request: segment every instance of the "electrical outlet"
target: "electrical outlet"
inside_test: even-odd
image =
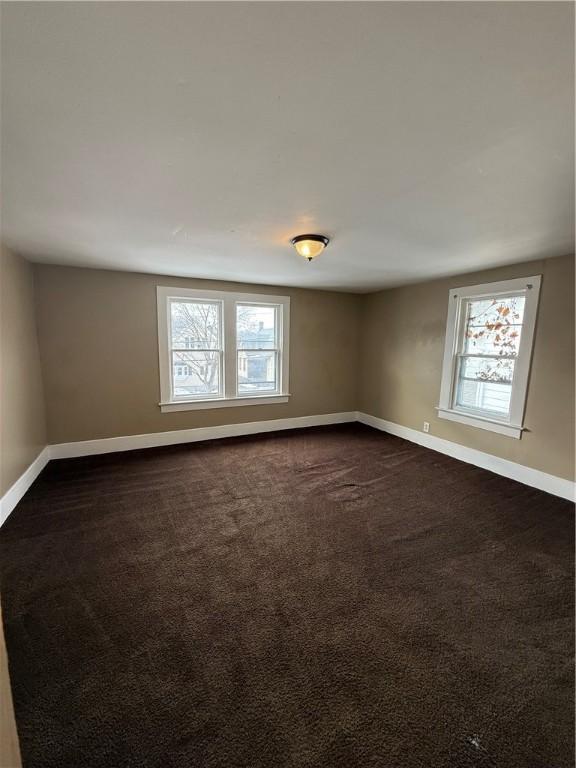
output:
[[[423,425],[423,431],[426,433],[428,433],[430,429],[430,425],[429,422],[424,422]]]

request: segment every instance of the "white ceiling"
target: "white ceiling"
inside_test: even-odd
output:
[[[35,261],[275,284],[363,291],[523,260],[574,251],[573,134],[573,4],[528,2],[368,3],[295,2],[279,3],[16,3],[3,3],[3,156],[3,236],[6,242]],[[330,235],[333,240],[319,260],[308,265],[289,245],[290,236],[309,231]]]

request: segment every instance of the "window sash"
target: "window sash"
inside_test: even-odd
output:
[[[172,304],[210,305],[216,307],[217,317],[218,322],[217,327],[218,335],[216,349],[219,350],[223,348],[223,302],[219,301],[199,298],[198,299],[174,296],[169,298],[167,302],[168,316],[168,338],[170,348],[177,349],[173,343],[172,308]],[[188,346],[188,340],[193,338],[189,332],[184,335],[186,346],[182,347],[179,351],[204,351],[201,349]]]
[[[485,296],[468,297],[460,299],[460,319],[457,330],[457,347],[459,351],[454,354],[453,362],[454,368],[454,379],[451,396],[451,405],[452,409],[462,412],[500,420],[509,421],[511,417],[514,391],[514,383],[516,371],[515,364],[512,377],[509,381],[500,382],[464,376],[460,373],[463,369],[463,364],[466,359],[497,360],[510,360],[517,361],[519,355],[494,355],[465,352],[466,346],[466,334],[470,326],[469,319],[471,302],[483,298],[501,300],[515,296],[525,296],[525,290],[511,293],[501,294],[489,294]],[[511,386],[511,397],[508,412],[498,412],[488,408],[468,406],[458,402],[459,396],[459,385],[461,381],[467,381],[505,384]],[[524,323],[514,324],[523,327]]]
[[[224,369],[224,349],[171,349],[170,352],[170,389],[171,399],[175,402],[180,402],[184,400],[195,400],[214,399],[221,398],[223,391]],[[218,355],[218,372],[219,376],[218,385],[218,391],[215,393],[202,393],[192,394],[188,393],[179,395],[175,392],[176,386],[174,380],[174,367],[179,365],[190,367],[191,363],[184,360],[180,362],[174,362],[174,354],[180,354],[201,353],[204,352],[211,352]]]
[[[470,354],[459,353],[454,355],[454,381],[451,396],[451,407],[456,410],[466,413],[481,415],[488,417],[496,417],[500,420],[505,420],[509,422],[512,410],[512,399],[514,392],[514,381],[516,373],[516,366],[514,366],[514,371],[511,380],[502,381],[502,382],[471,377],[462,376],[461,372],[464,360],[471,358],[503,360],[510,359],[516,361],[518,357],[512,356],[470,355]],[[508,414],[502,413],[497,413],[489,409],[481,408],[475,408],[458,403],[459,387],[459,381],[468,381],[510,385],[512,388],[512,394]]]
[[[281,344],[280,339],[282,316],[282,306],[275,303],[267,302],[255,302],[235,301],[235,307],[236,313],[235,317],[236,321],[236,346],[237,350],[244,349],[238,346],[238,341],[237,337],[238,325],[237,311],[239,307],[270,308],[274,310],[274,348],[280,350]],[[252,348],[255,349],[260,349],[263,351],[267,348]]]
[[[499,410],[488,407],[484,407],[464,404],[458,402],[460,394],[460,386],[461,382],[470,382],[481,385],[492,385],[496,387],[503,387],[510,388],[510,395],[513,391],[513,381],[499,381],[487,380],[458,376],[453,398],[453,409],[463,413],[489,418],[494,418],[499,420],[503,420],[509,417],[511,408],[511,396],[507,414],[504,410]]]
[[[237,349],[237,373],[239,369],[239,355],[243,352],[259,352],[274,353],[274,389],[264,389],[246,390],[242,391],[240,388],[240,383],[237,379],[237,396],[240,397],[252,396],[255,394],[267,393],[272,395],[279,393],[280,376],[279,376],[281,357],[279,349]]]
[[[520,437],[522,429],[532,351],[541,277],[532,276],[498,283],[486,284],[451,290],[449,294],[449,305],[440,397],[438,409],[440,416],[459,413],[491,421],[495,424],[510,425],[511,429],[502,432],[511,436]],[[518,355],[484,355],[464,352],[470,301],[484,298],[502,300],[514,296],[526,296]],[[508,415],[492,411],[472,409],[457,404],[459,378],[462,364],[466,358],[514,360],[514,369],[511,382],[499,382],[511,385],[511,395]],[[483,426],[480,422],[473,426]],[[477,379],[472,381],[491,381]],[[466,423],[472,423],[469,418]]]
[[[216,399],[223,396],[224,380],[225,373],[224,369],[223,318],[224,314],[223,301],[198,297],[174,296],[167,299],[168,322],[169,364],[170,401],[179,402],[186,400],[193,400]],[[216,307],[217,315],[217,346],[198,348],[188,346],[188,339],[192,337],[190,333],[185,334],[185,347],[179,348],[174,346],[172,315],[172,304],[211,305]],[[204,352],[212,352],[218,354],[219,358],[218,371],[219,377],[217,393],[203,393],[178,395],[175,391],[176,387],[174,380],[174,353],[185,354],[201,353]]]
[[[235,308],[236,338],[236,396],[240,398],[252,396],[255,394],[278,394],[281,390],[282,375],[281,374],[283,351],[280,339],[281,339],[283,316],[283,306],[273,302],[261,301],[256,302],[252,301],[235,301]],[[274,347],[240,347],[238,340],[238,307],[270,308],[274,310]],[[275,361],[275,385],[273,390],[267,389],[245,390],[241,390],[238,378],[239,366],[239,354],[242,352],[263,352],[274,353]]]

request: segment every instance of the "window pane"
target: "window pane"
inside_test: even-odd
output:
[[[511,383],[498,383],[490,381],[477,381],[464,379],[460,379],[457,392],[457,405],[461,407],[494,413],[504,417],[509,415],[512,387]]]
[[[172,345],[173,349],[220,349],[220,334],[219,330],[220,318],[220,304],[212,302],[180,301],[171,301],[171,323]]]
[[[176,397],[189,396],[216,395],[220,393],[220,352],[172,352],[173,394]]]
[[[456,396],[456,406],[493,413],[503,417],[508,416],[510,407],[515,360],[494,358],[490,359],[470,357],[461,359]]]
[[[512,296],[503,298],[485,299],[469,302],[464,344],[464,353],[517,356],[521,334],[525,300],[525,296]]]
[[[273,351],[238,350],[238,393],[259,392],[272,392],[277,390],[277,353]]]
[[[512,323],[522,323],[523,319],[525,302],[525,296],[521,295],[519,296],[510,296],[502,298],[487,298],[469,301],[469,322],[473,324],[483,324],[487,323],[492,324],[497,322],[508,321]]]
[[[276,349],[276,306],[256,306],[237,304],[237,349]]]

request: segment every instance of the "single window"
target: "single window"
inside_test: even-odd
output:
[[[534,276],[529,278],[460,288],[450,291],[448,317],[439,408],[440,417],[503,433],[515,437],[521,436],[541,276]]]
[[[272,296],[158,287],[158,316],[161,404],[162,410],[185,410],[193,408],[254,404],[266,402],[288,402],[289,327],[289,298]]]

